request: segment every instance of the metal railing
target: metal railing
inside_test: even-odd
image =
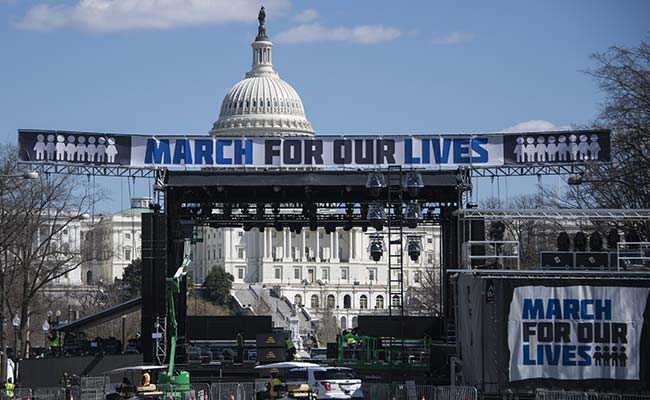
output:
[[[463,244],[464,261],[465,269],[472,269],[474,264],[478,261],[482,263],[490,262],[494,262],[494,266],[498,269],[520,269],[520,250],[519,241],[468,241]],[[475,254],[476,250],[483,254]]]
[[[254,383],[213,383],[211,386],[211,396],[210,400],[255,400],[256,395]]]
[[[626,269],[647,267],[650,263],[650,242],[621,242],[617,244],[617,269]]]
[[[566,391],[558,390],[553,390],[537,389],[535,400],[650,400],[650,395],[623,394],[619,393],[595,392]]]

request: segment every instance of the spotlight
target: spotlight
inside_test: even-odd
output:
[[[616,249],[618,244],[620,240],[620,237],[618,229],[614,228],[612,228],[608,233],[607,240],[607,244],[609,249]]]
[[[332,234],[336,229],[336,225],[334,224],[325,224],[325,226],[324,226],[326,234]]]
[[[568,233],[563,231],[564,232],[560,232],[557,238],[557,247],[558,251],[569,251],[570,249],[570,239]]]
[[[369,248],[370,255],[372,260],[376,262],[380,261],[382,257],[383,253],[383,242],[381,238],[376,236],[371,241]]]
[[[410,196],[415,197],[419,192],[422,187],[424,187],[422,176],[419,172],[415,171],[407,173],[404,177],[402,185],[404,190],[407,191]]]
[[[272,213],[277,216],[280,212],[279,207],[279,203],[275,203],[273,204]]]
[[[385,220],[386,216],[383,204],[373,203],[368,206],[367,218],[370,222],[371,226],[372,226],[377,230],[382,230],[383,226],[383,221]]]
[[[265,224],[262,222],[257,225],[258,227],[259,232],[263,233],[265,230]]]
[[[422,220],[422,212],[420,207],[417,202],[412,202],[408,204],[404,210],[404,218],[408,227],[412,229],[416,228],[418,221]]]
[[[276,230],[277,231],[282,231],[283,229],[283,225],[281,221],[276,220],[274,223],[274,227]]]
[[[249,211],[248,204],[245,204],[241,206],[241,211],[242,215],[248,215],[249,213]]]
[[[574,239],[574,249],[577,251],[586,251],[587,247],[587,238],[584,232],[580,231],[579,231],[575,234]]]
[[[601,235],[598,231],[594,231],[589,237],[589,243],[590,251],[602,251],[603,249],[603,240]]]
[[[503,241],[504,239],[504,235],[506,228],[505,224],[501,221],[495,221],[490,224],[489,233],[490,240],[495,241]]]
[[[370,172],[367,179],[366,186],[369,190],[371,195],[375,197],[378,197],[384,187],[386,187],[385,176],[380,172]]]
[[[245,222],[244,224],[243,222],[243,227],[244,231],[248,232],[249,231],[251,230],[253,225],[252,224],[252,223]]]
[[[258,203],[256,206],[256,211],[258,219],[264,219],[265,209],[265,204],[263,203]]]
[[[421,251],[421,247],[419,239],[415,238],[409,238],[409,240],[407,246],[407,251],[409,256],[412,261],[417,261],[420,255]]]

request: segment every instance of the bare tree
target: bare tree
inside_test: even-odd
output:
[[[560,205],[587,208],[629,208],[646,209],[650,208],[650,123],[650,43],[643,40],[637,48],[612,47],[605,52],[592,55],[598,67],[587,72],[597,80],[606,97],[598,120],[594,123],[594,127],[612,129],[612,164],[598,163],[588,166],[583,185],[571,187],[564,197],[558,200]],[[629,227],[634,227],[643,240],[650,240],[650,222],[624,223]]]
[[[322,347],[328,343],[335,342],[337,336],[339,332],[339,326],[336,318],[331,309],[326,307],[320,310],[320,319],[318,324],[317,335],[319,343]]]
[[[405,310],[408,315],[441,316],[441,292],[440,269],[431,265],[421,271],[420,280],[419,284],[411,286],[408,290],[405,305]]]
[[[74,225],[78,225],[82,215],[88,212],[94,201],[93,197],[83,185],[79,185],[75,178],[66,175],[56,176],[45,175],[36,180],[15,180],[11,187],[3,186],[2,195],[2,219],[3,227],[0,237],[0,248],[3,256],[4,302],[9,315],[18,316],[19,324],[16,332],[21,355],[25,352],[27,343],[26,336],[29,318],[43,288],[60,278],[73,271],[86,261],[78,244],[64,239],[64,233]],[[16,163],[15,155],[6,149],[1,155],[8,157],[0,162],[7,168]]]

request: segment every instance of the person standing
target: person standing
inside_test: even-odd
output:
[[[243,363],[244,347],[244,338],[243,331],[241,328],[237,333],[236,338],[237,363]]]

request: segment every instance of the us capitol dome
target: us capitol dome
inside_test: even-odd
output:
[[[265,28],[265,12],[263,6],[258,17],[259,23],[258,34],[251,46],[253,50],[253,58],[252,69],[246,73],[245,78],[234,85],[227,93],[222,102],[219,117],[209,132],[212,136],[313,136],[315,132],[306,117],[300,96],[291,85],[281,79],[272,64],[272,43],[267,36]]]

